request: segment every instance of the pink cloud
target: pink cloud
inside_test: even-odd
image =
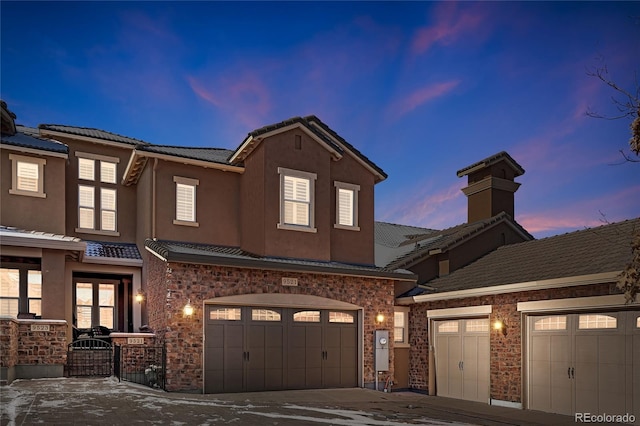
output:
[[[607,222],[615,222],[636,217],[640,214],[639,207],[637,201],[640,197],[640,186],[634,186],[597,198],[581,200],[567,204],[561,207],[540,212],[517,215],[518,222],[531,233],[539,237],[543,237],[590,227],[599,226]]]
[[[429,50],[432,46],[438,43],[445,45],[449,45],[466,36],[472,34],[476,37],[486,20],[486,15],[483,11],[481,6],[476,5],[460,10],[457,3],[453,2],[441,2],[434,8],[435,21],[432,25],[420,28],[416,32],[411,43],[411,52],[415,55],[419,55],[424,53]]]
[[[404,201],[399,203],[391,202],[385,202],[383,207],[393,206],[381,214],[381,220],[395,223],[439,229],[446,228],[466,221],[466,199],[460,189],[467,184],[461,180],[455,183],[438,191],[432,191],[434,183],[422,183],[406,190],[401,194],[396,195]]]
[[[267,86],[258,75],[251,71],[228,70],[227,74],[221,75],[208,79],[187,76],[186,79],[194,93],[199,97],[226,113],[232,116],[246,126],[252,129],[261,126],[265,121],[272,108],[270,92]]]
[[[433,84],[418,89],[406,96],[393,102],[390,107],[390,114],[395,120],[430,101],[443,96],[450,92],[460,84],[459,79],[450,81]]]

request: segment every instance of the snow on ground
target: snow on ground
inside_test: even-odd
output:
[[[416,424],[438,426],[464,424],[432,419],[415,409],[411,413],[374,409],[370,411],[336,408],[327,406],[340,406],[340,402],[304,404],[300,403],[279,403],[272,400],[258,403],[246,400],[242,401],[231,398],[227,402],[208,395],[201,395],[169,393],[126,382],[119,382],[116,378],[96,379],[56,378],[57,379],[17,380],[9,386],[0,387],[0,424],[9,426],[42,423],[73,424],[95,424],[102,423],[117,424],[144,423],[148,424],[195,425],[237,424],[262,426],[273,425],[325,424],[351,426],[403,426]]]

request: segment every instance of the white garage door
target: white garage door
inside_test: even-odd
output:
[[[640,320],[640,313],[633,311],[532,316],[528,318],[528,360],[527,364],[528,408],[543,411],[572,415],[576,413],[609,414],[625,414],[640,410]]]
[[[485,402],[489,401],[489,321],[486,317],[479,319],[466,319],[439,321],[434,321],[436,374],[436,381],[437,395],[454,398]]]

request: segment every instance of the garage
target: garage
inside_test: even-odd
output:
[[[543,411],[571,415],[578,413],[597,413],[620,414],[637,412],[640,408],[640,311],[616,311],[539,315],[527,317],[528,349],[527,375],[528,391],[528,408]]]
[[[435,340],[435,355],[436,385],[437,395],[446,397],[484,402],[489,402],[489,373],[490,369],[489,354],[489,318],[473,318],[471,319],[458,319],[433,321]]]
[[[211,304],[205,306],[204,377],[206,393],[219,393],[295,389],[305,389],[355,387],[359,385],[359,310],[321,309],[314,307],[241,306]]]

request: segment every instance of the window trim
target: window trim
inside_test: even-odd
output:
[[[199,180],[197,179],[182,177],[178,176],[174,176],[173,181],[175,184],[175,189],[174,193],[175,197],[175,217],[173,220],[173,225],[178,225],[195,227],[199,227],[199,223],[197,221],[197,187],[199,184]],[[191,186],[193,189],[193,202],[191,208],[193,215],[193,221],[186,220],[177,218],[178,212],[178,206],[177,193],[179,184],[186,186]]]
[[[359,203],[359,199],[358,195],[360,190],[360,185],[336,181],[334,182],[336,202],[335,200],[336,214],[334,228],[356,231],[360,230],[358,221],[359,211],[358,207]],[[340,221],[340,195],[339,197],[340,190],[346,190],[351,191],[353,195],[352,202],[352,225],[341,224]]]
[[[91,306],[91,327],[95,327],[97,325],[101,325],[100,316],[100,312],[101,308],[112,308],[112,316],[113,322],[112,327],[107,327],[112,331],[118,329],[119,301],[118,290],[120,283],[118,280],[110,279],[73,277],[72,297],[73,315],[75,319],[73,323],[74,326],[78,327],[77,308],[79,306]],[[77,305],[77,284],[91,284],[92,288],[92,305]],[[101,284],[112,286],[114,293],[114,302],[113,306],[105,305],[100,305],[99,294],[99,287]]]
[[[279,221],[277,225],[277,229],[289,230],[316,233],[317,229],[315,226],[315,182],[317,179],[317,174],[314,173],[301,171],[278,167],[277,171],[279,175],[280,190]],[[284,181],[286,176],[301,179],[305,179],[309,181],[309,225],[298,225],[285,223],[285,214]]]
[[[9,190],[9,194],[27,196],[39,198],[46,198],[46,195],[44,191],[44,167],[46,164],[46,159],[32,157],[13,154],[8,154],[12,164],[12,185]],[[20,189],[18,187],[18,178],[17,171],[19,162],[34,164],[38,166],[38,174],[37,191],[31,191]]]
[[[409,337],[409,316],[410,308],[408,307],[394,306],[394,346],[397,348],[410,348]],[[404,317],[403,341],[395,341],[395,313],[402,313]]]

